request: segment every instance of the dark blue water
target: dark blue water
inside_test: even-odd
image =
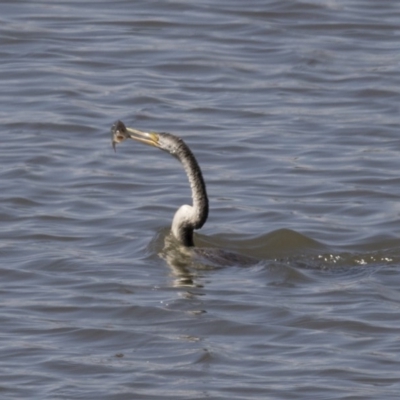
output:
[[[400,286],[399,63],[400,3],[384,0],[298,1],[188,1],[74,1],[45,2],[4,2],[0,7],[0,117],[2,124],[0,184],[0,257],[0,398],[11,399],[395,399],[400,390]],[[195,236],[196,246],[227,249],[261,261],[246,268],[241,262],[222,268],[184,256],[169,246],[169,228],[175,210],[182,204],[191,202],[189,186],[180,164],[167,154],[131,141],[120,144],[116,155],[111,148],[110,126],[117,119],[142,130],[166,131],[181,136],[192,149],[202,168],[210,199],[209,221]]]

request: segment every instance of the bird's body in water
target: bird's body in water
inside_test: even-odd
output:
[[[144,132],[133,128],[126,127],[121,121],[117,121],[111,128],[113,149],[119,143],[127,139],[132,139],[148,145],[156,147],[167,152],[179,160],[183,166],[188,178],[191,188],[193,205],[182,205],[176,212],[173,219],[171,230],[172,234],[179,244],[184,247],[186,253],[191,253],[194,247],[193,231],[201,228],[207,220],[209,205],[206,187],[201,170],[198,163],[191,150],[182,139],[169,133]],[[217,264],[227,263],[230,264],[254,264],[256,260],[246,256],[242,256],[235,253],[225,252],[219,249],[207,249],[201,248],[195,252],[203,258],[205,257]]]

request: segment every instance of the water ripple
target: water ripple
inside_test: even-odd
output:
[[[3,128],[1,181],[1,336],[0,389],[4,398],[111,399],[273,399],[346,398],[397,398],[399,390],[398,328],[399,324],[399,154],[398,3],[391,1],[230,1],[181,2],[177,1],[106,1],[67,2],[62,0],[50,4],[4,2],[0,18],[1,62],[0,116]],[[180,204],[190,202],[190,191],[181,167],[168,155],[132,142],[112,152],[109,128],[117,118],[141,129],[172,132],[183,137],[193,150],[203,170],[210,199],[210,220],[195,237],[197,247],[229,250],[261,261],[245,266],[239,261],[225,269],[189,259],[174,266],[166,243],[173,214]]]

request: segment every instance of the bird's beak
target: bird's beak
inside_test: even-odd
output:
[[[158,142],[159,139],[157,133],[151,133],[145,132],[132,128],[126,127],[121,121],[117,121],[111,128],[112,136],[112,146],[116,152],[116,144],[117,144],[129,138],[151,146],[159,147]]]
[[[159,147],[159,137],[157,133],[151,132],[150,133],[141,131],[136,129],[127,127],[126,129],[131,139],[141,142],[141,143],[156,147]]]

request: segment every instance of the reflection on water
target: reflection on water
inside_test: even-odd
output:
[[[247,267],[256,265],[260,263],[256,258],[240,254],[235,252],[213,247],[186,247],[182,245],[173,237],[170,232],[163,238],[159,237],[159,240],[164,242],[162,249],[158,253],[161,259],[165,260],[167,264],[176,278],[175,284],[180,285],[192,285],[197,275],[203,271],[210,271],[222,268],[235,267]]]

